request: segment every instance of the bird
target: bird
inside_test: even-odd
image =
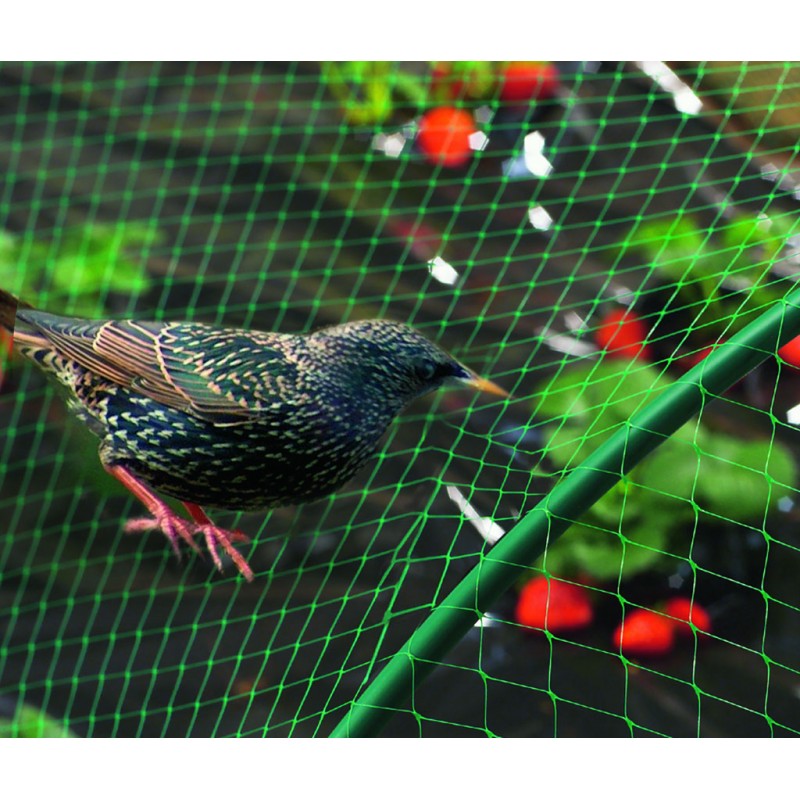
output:
[[[179,559],[181,541],[200,554],[196,539],[203,540],[217,570],[223,569],[220,551],[225,551],[246,581],[253,581],[254,572],[234,544],[251,541],[242,532],[216,526],[204,508],[248,511],[303,504],[326,497],[341,488],[373,455],[390,423],[412,400],[446,386],[466,386],[501,397],[510,396],[500,385],[481,377],[407,323],[384,319],[350,321],[301,333],[268,332],[189,321],[93,320],[47,314],[0,288],[0,326],[13,336],[14,347],[65,388],[68,406],[99,439],[100,464],[144,505],[149,515],[125,522],[126,533],[162,531]],[[189,516],[184,518],[162,499],[164,495],[181,501]]]

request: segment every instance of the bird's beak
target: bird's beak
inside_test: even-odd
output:
[[[477,375],[473,374],[470,378],[464,379],[463,383],[477,390],[503,397],[510,397],[510,394],[504,389],[495,383]]]

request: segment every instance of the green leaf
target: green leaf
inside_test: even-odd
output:
[[[565,575],[586,572],[601,581],[629,578],[645,570],[655,567],[663,558],[668,546],[670,519],[665,515],[646,520],[624,521],[624,535],[596,524],[590,512],[566,531],[563,537],[555,542],[548,550],[542,562],[552,574]]]
[[[19,239],[10,232],[0,228],[0,284],[5,289],[15,294],[24,294],[26,289],[38,275],[39,271],[34,265],[30,265],[23,261],[22,250]]]
[[[632,473],[632,478],[641,489],[670,499],[690,502],[694,491],[700,458],[693,440],[688,442],[680,439],[672,438],[665,442],[654,452],[642,461]]]
[[[34,706],[26,704],[20,704],[16,710],[14,717],[10,719],[0,718],[0,737],[5,738],[72,738],[76,736],[65,723],[50,716]]]
[[[547,568],[560,575],[583,571],[603,580],[616,577],[620,569],[624,578],[658,565],[669,542],[673,555],[682,543],[669,541],[687,525],[692,528],[699,508],[721,518],[743,522],[760,518],[797,484],[797,468],[791,452],[774,440],[748,440],[712,431],[697,418],[684,424],[602,498],[547,552]],[[566,368],[541,386],[536,417],[551,414],[551,419],[543,425],[545,455],[564,472],[580,463],[636,413],[673,382],[649,365],[610,360]]]
[[[387,121],[393,110],[392,89],[398,83],[392,62],[384,61],[345,61],[343,62],[322,62],[322,76],[331,91],[336,97],[343,113],[348,122],[359,125],[374,125]]]
[[[676,295],[667,305],[666,311],[673,307],[692,308],[692,334],[707,341],[723,334],[729,335],[745,326],[758,310],[782,297],[786,289],[774,285],[773,263],[778,258],[800,223],[795,215],[765,217],[742,214],[720,224],[711,231],[712,237],[689,215],[682,212],[668,218],[644,222],[633,228],[619,246],[620,255],[634,253],[649,262],[664,284],[674,284]]]
[[[772,261],[785,246],[789,237],[796,233],[797,219],[793,214],[791,219],[783,216],[757,217],[740,215],[720,229],[721,238],[726,247],[743,249],[753,263]]]
[[[0,260],[0,283],[4,288],[13,293],[18,295],[22,293],[23,284],[23,280],[26,276],[26,273],[22,272],[18,264],[8,261]]]
[[[17,237],[8,231],[0,228],[0,267],[7,265],[18,266],[17,263],[20,249]]]
[[[624,420],[671,383],[658,369],[641,361],[605,358],[598,361],[576,364],[563,370],[538,389],[536,411],[538,416],[554,418],[566,417],[575,425],[578,417],[586,424],[600,413],[615,421]]]
[[[145,291],[150,285],[143,258],[133,258],[129,253],[138,253],[158,241],[159,233],[157,229],[138,223],[122,223],[115,225],[96,224],[66,230],[60,241],[55,256],[48,250],[40,255],[55,265],[49,272],[55,292],[64,294],[73,301],[72,313],[78,313],[75,307],[82,305],[79,299],[92,296],[91,306],[97,305],[99,295],[106,291],[137,293]]]
[[[736,440],[729,436],[715,435],[707,451],[702,454],[698,472],[695,494],[698,502],[705,510],[732,520],[743,522],[758,520],[776,505],[778,500],[795,486],[797,481],[797,468],[789,451],[778,442],[764,440],[750,441]]]
[[[632,229],[621,245],[622,256],[633,251],[645,257],[654,268],[673,280],[683,279],[692,270],[699,266],[698,259],[705,249],[706,234],[699,227],[691,216],[679,214],[673,217],[645,222]]]
[[[767,235],[763,242],[766,258],[773,261],[789,243],[790,237],[795,237],[799,234],[800,218],[794,213],[782,216],[773,215],[768,217]]]
[[[642,362],[607,358],[600,361],[564,369],[539,390],[536,408],[537,417],[552,418],[545,427],[546,445],[544,453],[560,466],[577,463],[605,441],[636,412],[672,383],[655,368]]]
[[[739,215],[717,229],[725,246],[731,248],[738,248],[744,250],[762,245],[771,238],[769,234],[769,225],[766,221],[746,215]]]
[[[150,284],[150,280],[142,264],[138,264],[128,260],[121,260],[116,265],[108,277],[108,289],[119,292],[142,293],[148,289]]]
[[[469,94],[473,97],[480,97],[488,95],[496,81],[496,65],[489,61],[453,61],[451,67],[453,74],[459,76],[466,86]]]

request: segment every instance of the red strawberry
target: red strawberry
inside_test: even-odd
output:
[[[420,120],[417,138],[417,145],[429,162],[450,167],[457,167],[467,162],[472,154],[469,139],[476,131],[475,123],[472,116],[465,110],[447,106],[441,106],[425,112]]]
[[[700,632],[707,633],[711,632],[711,623],[710,616],[706,610],[696,602],[692,602],[689,598],[676,597],[670,599],[665,605],[665,613],[670,617],[675,618],[674,626],[676,633],[680,636],[693,636],[691,625],[694,625]]]
[[[613,643],[626,657],[664,655],[673,647],[675,636],[674,623],[662,615],[646,609],[636,609],[627,613],[622,623],[618,625],[613,635]]]
[[[547,630],[554,633],[584,627],[593,621],[593,609],[589,600],[589,592],[583,587],[541,575],[533,578],[527,582],[520,593],[516,608],[515,618],[519,624],[533,628]]]
[[[706,346],[697,351],[686,354],[680,358],[680,364],[687,370],[697,365],[711,354],[716,347],[723,341],[721,339],[719,342]]]
[[[451,62],[436,62],[432,69],[432,77],[431,84],[433,97],[439,100],[448,101],[454,100],[464,95],[464,81],[453,73]]]
[[[512,103],[527,102],[538,99],[543,100],[553,97],[558,86],[558,72],[552,64],[545,62],[511,62],[505,69],[501,78],[500,91],[501,100]]]
[[[792,339],[778,349],[778,356],[789,365],[796,368],[800,368],[800,336],[797,337]]]
[[[421,261],[429,261],[435,258],[443,249],[442,237],[437,229],[415,218],[402,216],[402,214],[386,216],[385,223],[385,230],[392,236],[405,240],[404,244],[409,247],[414,257]]]
[[[682,355],[676,362],[679,368],[687,371],[703,361],[718,347],[727,340],[723,337],[715,342],[704,347],[697,351]],[[737,387],[743,384],[745,379],[741,378],[732,387]]]
[[[594,338],[597,346],[607,351],[610,356],[626,358],[639,358],[647,360],[650,356],[650,350],[645,341],[649,333],[649,329],[642,319],[630,309],[619,308],[608,312],[602,319],[599,326],[594,332]]]

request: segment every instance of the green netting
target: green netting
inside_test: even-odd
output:
[[[265,512],[216,512],[214,518],[253,537],[242,549],[257,575],[251,584],[191,553],[178,563],[162,535],[125,536],[122,523],[142,508],[98,466],[95,438],[70,416],[59,394],[38,369],[18,358],[2,365],[0,497],[0,731],[8,735],[148,736],[585,736],[779,736],[800,734],[800,534],[798,520],[800,353],[796,158],[799,128],[800,64],[758,62],[362,63],[17,63],[0,63],[0,286],[53,313],[99,318],[188,319],[291,333],[358,318],[383,317],[409,322],[513,394],[507,401],[458,389],[419,399],[392,425],[377,456],[336,495],[314,504]],[[549,608],[526,604],[542,577],[551,579]],[[694,627],[674,620],[681,603],[694,603]],[[431,132],[431,114],[444,108],[448,126]]]

